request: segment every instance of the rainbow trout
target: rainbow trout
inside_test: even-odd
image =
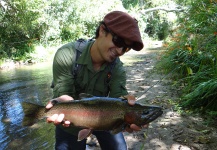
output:
[[[130,124],[135,124],[139,126],[144,125],[151,122],[157,118],[162,115],[163,112],[161,107],[144,105],[137,103],[133,106],[129,105],[127,101],[119,98],[99,97],[94,97],[90,98],[86,98],[79,100],[74,100],[66,102],[58,102],[56,101],[54,106],[49,110],[45,108],[45,106],[24,102],[22,104],[25,116],[24,115],[23,124],[25,126],[30,126],[34,124],[38,119],[40,119],[52,116],[54,114],[58,114],[62,113],[66,115],[64,119],[70,121],[70,125],[79,127],[86,130],[87,133],[78,135],[78,140],[81,140],[85,138],[90,134],[92,130],[111,130],[115,134],[124,130],[125,127]]]

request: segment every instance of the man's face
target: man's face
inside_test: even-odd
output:
[[[128,45],[132,45],[132,42],[128,40],[121,39],[116,35],[112,33],[108,32],[105,31],[102,25],[100,28],[99,45],[99,51],[102,58],[107,62],[111,62],[115,60],[118,57],[122,55],[127,51],[130,49]]]

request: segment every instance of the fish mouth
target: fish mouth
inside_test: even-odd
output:
[[[146,117],[146,121],[145,119],[144,124],[147,124],[153,121],[163,114],[163,112],[161,108],[158,109],[160,110],[154,110],[156,111],[151,110],[153,111],[150,110],[150,112]]]

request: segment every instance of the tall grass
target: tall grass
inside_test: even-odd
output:
[[[190,107],[190,106],[198,109],[199,110],[203,110],[201,111],[208,110],[217,111],[217,78],[215,79],[211,79],[205,82],[203,82],[199,83],[193,91],[183,97],[183,101],[182,106],[186,107]]]
[[[205,0],[192,0],[191,5],[186,12],[187,13],[182,14],[178,20],[178,26],[168,42],[167,52],[163,56],[161,61],[158,65],[163,68],[166,74],[176,69],[173,75],[174,79],[184,86],[182,89],[182,93],[181,104],[184,108],[195,110],[200,110],[201,112],[210,111],[217,111],[217,20],[217,3],[212,1]]]

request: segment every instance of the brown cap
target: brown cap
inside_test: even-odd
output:
[[[104,18],[104,22],[109,29],[118,36],[124,39],[125,39],[129,40],[133,42],[132,49],[139,51],[143,48],[143,44],[140,33],[137,20],[134,18],[133,18],[128,14],[124,12],[120,11],[115,11],[108,13]]]

